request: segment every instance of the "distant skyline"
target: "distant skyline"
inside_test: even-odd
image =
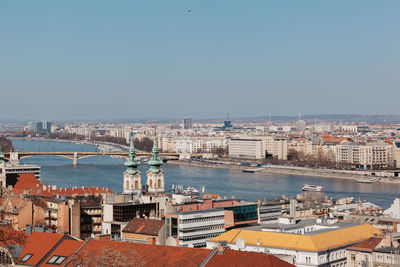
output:
[[[400,15],[400,0],[376,1],[365,0],[347,1],[237,1],[233,0],[209,1],[182,0],[178,1],[116,1],[96,0],[59,2],[55,1],[23,1],[5,0],[0,2],[0,93],[1,105],[0,120],[16,119],[23,120],[68,120],[170,118],[192,117],[196,119],[225,117],[228,111],[233,118],[285,115],[296,116],[299,110],[304,114],[388,114],[399,115],[398,102],[400,98]]]

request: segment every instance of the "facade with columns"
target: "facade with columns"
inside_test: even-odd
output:
[[[143,191],[142,186],[142,180],[141,173],[138,169],[139,163],[136,158],[136,152],[134,146],[134,140],[131,135],[130,142],[130,146],[128,160],[124,163],[127,169],[124,173],[123,178],[123,194],[136,194],[141,195]],[[161,194],[165,192],[165,188],[164,171],[160,168],[163,163],[159,156],[159,152],[157,140],[158,139],[154,138],[152,153],[151,158],[148,163],[150,166],[149,170],[146,172],[147,178],[146,184],[147,186],[147,192],[157,194]]]

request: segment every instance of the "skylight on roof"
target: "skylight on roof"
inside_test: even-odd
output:
[[[56,255],[52,257],[51,257],[49,261],[46,263],[50,264],[59,265],[64,261],[66,257],[62,256],[58,256]]]
[[[26,262],[34,255],[32,254],[26,254],[21,260],[21,262]]]

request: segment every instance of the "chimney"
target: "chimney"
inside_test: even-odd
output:
[[[295,199],[290,199],[290,217],[294,219],[296,219],[296,212],[297,200]]]
[[[26,230],[25,228],[26,235],[31,235],[32,234],[33,226],[31,225],[26,225]]]
[[[219,254],[223,254],[227,248],[228,247],[227,242],[228,241],[223,240],[225,241],[221,241],[219,242],[218,251],[217,253]]]

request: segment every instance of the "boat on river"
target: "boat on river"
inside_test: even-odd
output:
[[[377,181],[379,179],[373,178],[360,178],[362,179],[358,179],[357,182],[358,183],[362,183],[371,184]]]
[[[323,186],[313,185],[305,184],[302,189],[304,191],[318,192],[322,192],[323,190]]]

